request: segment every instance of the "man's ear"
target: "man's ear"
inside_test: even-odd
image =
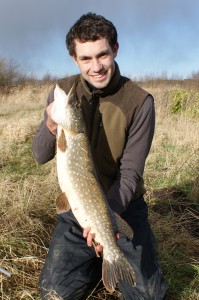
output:
[[[74,63],[78,66],[77,59],[75,55],[71,55],[71,57]]]
[[[117,55],[119,47],[119,43],[117,41],[113,47],[113,53],[114,59]]]

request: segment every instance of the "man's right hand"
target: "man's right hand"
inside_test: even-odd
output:
[[[47,115],[46,125],[50,132],[54,135],[58,134],[57,133],[57,124],[52,120],[51,115],[51,110],[53,103],[52,103],[48,105],[46,109]]]

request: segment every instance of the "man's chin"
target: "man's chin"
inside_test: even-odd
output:
[[[91,83],[90,84],[97,89],[102,89],[106,87],[108,85],[109,81],[107,80],[101,81],[97,81],[93,80],[89,82]]]

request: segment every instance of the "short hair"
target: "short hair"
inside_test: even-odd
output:
[[[66,36],[66,46],[71,56],[75,56],[76,55],[75,46],[75,40],[77,40],[81,42],[94,41],[98,40],[102,38],[106,38],[108,40],[110,47],[111,45],[112,50],[113,48],[117,42],[117,31],[115,27],[112,22],[106,19],[102,16],[94,13],[89,12],[89,13],[82,15],[75,23],[70,29],[67,35]]]

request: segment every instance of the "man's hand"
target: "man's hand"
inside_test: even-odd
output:
[[[54,135],[56,135],[57,131],[57,124],[52,120],[51,116],[51,112],[52,104],[54,103],[52,103],[48,105],[46,109],[47,115],[46,125],[50,132]]]
[[[94,240],[95,236],[94,234],[90,233],[91,227],[86,227],[88,228],[83,229],[83,237],[87,239],[87,245],[90,247],[94,246],[96,253],[97,257],[99,255],[97,254],[103,251],[103,247],[99,244],[97,244],[99,245],[95,244]]]
[[[91,227],[86,227],[88,228],[83,229],[83,237],[87,239],[87,245],[90,247],[94,246],[96,253],[97,257],[99,255],[97,254],[103,251],[103,249],[102,245],[98,244],[97,245],[94,241],[95,235],[89,232],[91,231]],[[119,234],[117,231],[116,236],[116,240],[119,240]]]

